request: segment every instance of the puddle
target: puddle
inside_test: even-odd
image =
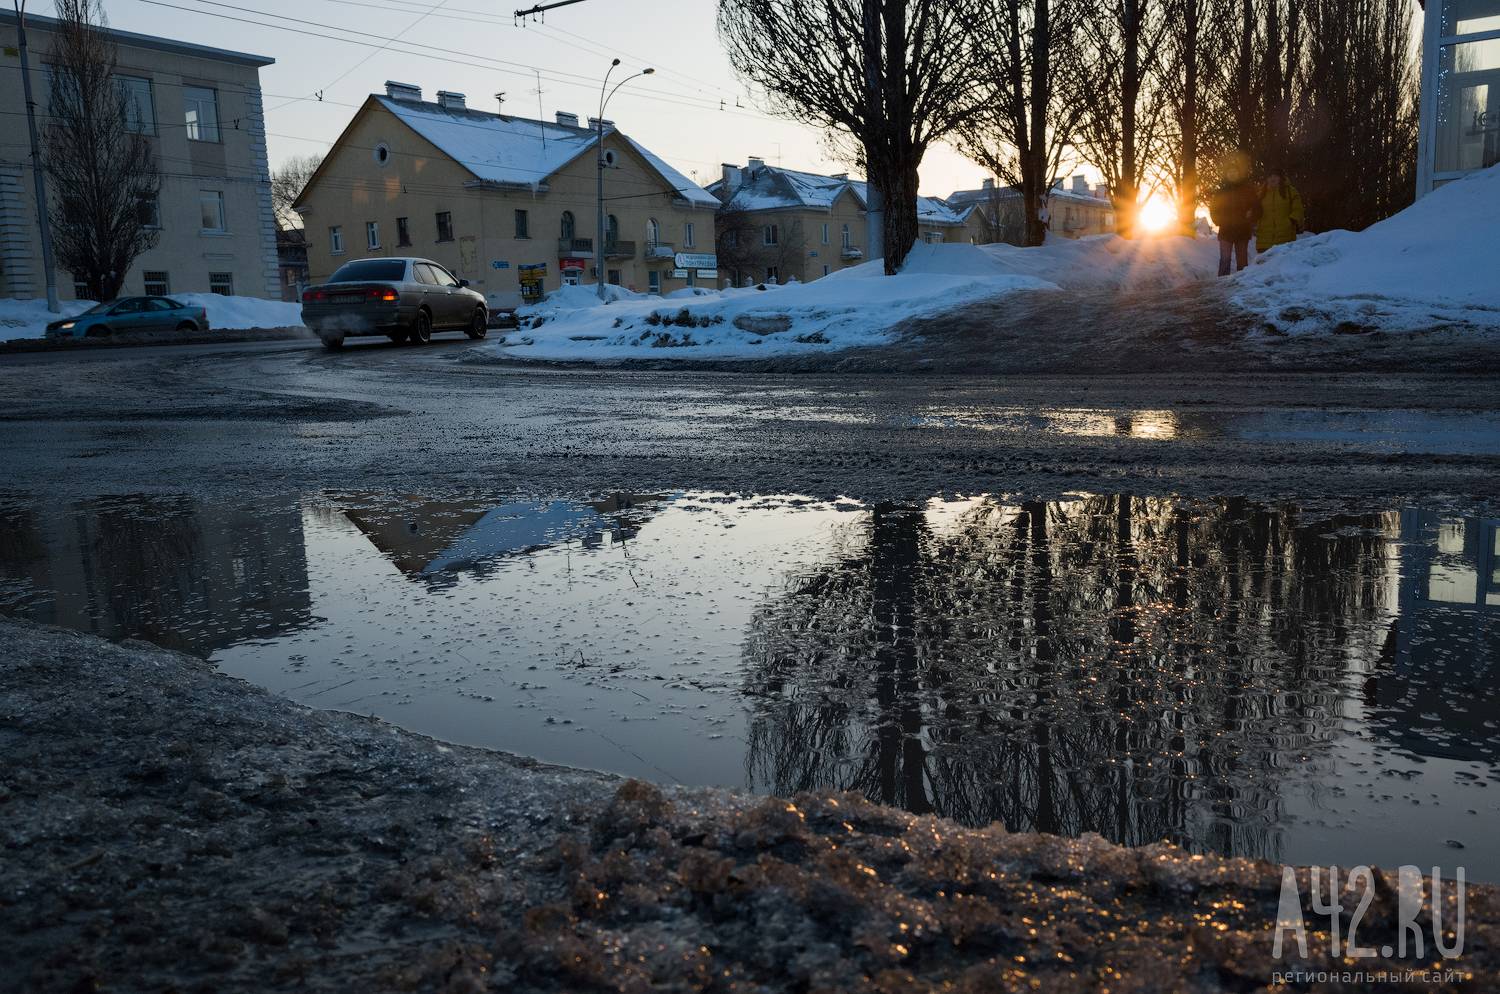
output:
[[[899,507],[708,493],[614,495],[595,501],[316,492],[236,506],[154,497],[0,504],[0,611],[115,637],[136,636],[213,659],[222,670],[308,704],[378,715],[418,732],[562,763],[681,783],[739,785],[776,793],[833,785],[916,811],[1138,844],[1168,837],[1193,849],[1290,861],[1465,866],[1469,880],[1500,880],[1494,842],[1500,801],[1500,538],[1497,521],[1416,510],[1347,516],[1231,501],[1191,502],[1107,496],[1018,504],[983,497]]]
[[[1204,411],[1187,408],[1176,410],[1103,411],[1087,409],[987,409],[934,407],[914,416],[890,419],[891,423],[927,428],[962,428],[1018,432],[1037,432],[1081,436],[1121,436],[1163,440],[1180,439],[1312,440],[1342,443],[1355,448],[1387,453],[1412,452],[1439,454],[1500,454],[1500,418],[1474,414],[1449,414],[1403,411]]]

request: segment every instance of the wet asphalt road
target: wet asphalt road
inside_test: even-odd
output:
[[[1079,492],[1275,498],[1362,504],[1433,498],[1480,504],[1500,495],[1500,382],[1481,365],[1474,374],[1342,370],[1335,374],[1268,370],[1004,375],[659,371],[541,367],[512,359],[500,346],[449,334],[420,349],[367,338],[331,354],[312,341],[85,350],[0,356],[0,413],[7,491],[52,494],[259,493],[352,488],[428,493],[480,490],[541,496],[698,489],[900,500],[950,493],[1054,497]]]

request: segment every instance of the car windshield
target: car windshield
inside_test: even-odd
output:
[[[407,261],[399,259],[371,259],[351,262],[343,266],[329,279],[328,283],[370,281],[401,281],[404,277]]]
[[[120,301],[109,301],[97,304],[87,310],[83,311],[79,316],[102,313],[109,310]]]

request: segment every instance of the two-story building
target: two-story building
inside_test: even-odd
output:
[[[217,293],[280,299],[275,227],[271,201],[259,69],[275,60],[165,38],[111,30],[118,53],[116,77],[130,129],[145,137],[154,153],[161,178],[160,198],[144,222],[160,229],[157,245],[134,260],[121,294]],[[0,104],[7,108],[7,127],[0,129],[0,294],[21,300],[46,296],[18,41],[16,13],[0,9]],[[52,52],[60,37],[57,19],[30,14],[26,18],[31,84],[40,129],[47,129]],[[74,300],[81,294],[67,271],[56,271],[59,299]]]
[[[663,293],[699,282],[714,286],[716,271],[675,266],[676,254],[713,255],[714,197],[607,121],[603,121],[604,239],[598,246],[599,121],[580,128],[577,116],[559,111],[553,123],[467,107],[465,95],[440,90],[437,102],[424,101],[419,87],[388,81],[385,95],[371,95],[355,114],[293,205],[304,219],[310,281],[320,283],[348,260],[384,256],[419,256],[436,261],[486,295],[492,310],[509,310],[521,303],[521,267],[546,266],[541,289],[555,289],[564,282],[592,284],[602,279],[641,292]]]
[[[998,187],[993,179],[985,179],[979,189],[954,191],[944,202],[969,223],[969,232],[975,244],[1002,242],[1022,246],[1025,236],[1024,197],[1016,187]],[[1047,194],[1048,233],[1061,237],[1080,238],[1089,235],[1115,232],[1115,212],[1105,186],[1091,188],[1083,175],[1076,175],[1066,182],[1057,178]]]
[[[749,158],[746,167],[724,164],[721,178],[707,188],[730,208],[722,214],[717,238],[722,274],[737,285],[764,280],[808,282],[866,261],[868,188],[864,181],[850,180],[847,174],[823,175],[769,166],[760,158]],[[918,197],[919,238],[926,243],[968,240],[966,221],[940,200]]]

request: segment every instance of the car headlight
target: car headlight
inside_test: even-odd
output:
[[[58,326],[58,330],[62,330],[69,329],[75,326],[76,322],[73,322],[69,322],[63,323]]]

